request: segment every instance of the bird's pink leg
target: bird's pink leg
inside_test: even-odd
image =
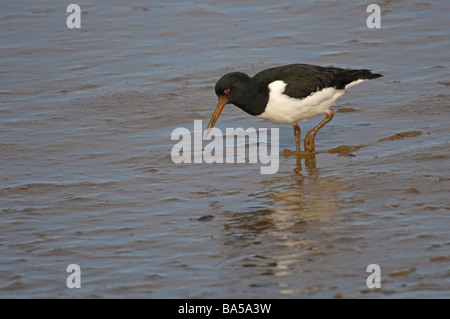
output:
[[[329,110],[326,113],[326,118],[320,122],[317,126],[309,131],[306,136],[304,142],[305,151],[308,152],[315,152],[315,144],[314,139],[318,131],[326,124],[331,121],[334,115],[333,111]]]
[[[300,143],[301,145],[301,130],[297,123],[295,124],[293,124],[294,132],[296,140],[296,146],[297,152],[300,152],[301,150]]]

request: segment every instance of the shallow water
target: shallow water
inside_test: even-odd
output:
[[[380,30],[366,27],[366,4],[356,6],[349,1],[307,1],[302,3],[258,1],[168,1],[156,4],[135,0],[125,3],[118,1],[97,1],[93,4],[81,4],[81,30],[66,28],[66,6],[49,1],[25,1],[4,4],[0,16],[0,137],[0,297],[63,298],[187,298],[450,298],[450,191],[449,64],[448,1],[423,2],[387,1],[381,3],[382,17]],[[284,149],[295,149],[293,131],[289,125],[276,125],[251,117],[232,105],[226,106],[216,126],[223,131],[228,127],[280,128],[279,172],[272,175],[260,175],[261,163],[227,164],[190,163],[176,164],[171,159],[172,131],[181,126],[193,132],[194,120],[208,121],[217,102],[213,88],[217,79],[226,72],[240,70],[252,75],[265,68],[290,63],[303,63],[372,69],[385,77],[356,86],[336,102],[336,117],[317,134],[315,169],[284,154]],[[75,263],[81,267],[81,289],[68,289],[66,266]],[[369,289],[366,284],[368,264],[378,264],[381,269],[381,289]],[[301,125],[304,134],[322,119],[316,118]]]

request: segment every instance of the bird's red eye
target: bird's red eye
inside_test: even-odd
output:
[[[229,93],[230,89],[228,88],[224,90],[225,95],[226,94]]]

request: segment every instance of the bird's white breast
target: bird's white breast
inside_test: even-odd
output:
[[[274,123],[283,124],[293,124],[299,121],[305,121],[316,116],[325,114],[338,98],[344,94],[346,89],[365,81],[363,80],[358,80],[350,83],[342,90],[331,87],[320,90],[313,93],[307,97],[302,99],[292,98],[285,94],[283,94],[287,85],[284,81],[279,80],[273,82],[268,85],[269,91],[269,99],[265,111],[261,114],[258,117]]]

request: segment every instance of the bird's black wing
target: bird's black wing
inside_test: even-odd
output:
[[[272,82],[279,80],[284,81],[287,85],[284,93],[291,97],[298,98],[305,98],[313,93],[329,87],[333,87],[337,89],[344,89],[346,85],[359,79],[369,79],[378,77],[383,75],[373,74],[368,70],[360,70],[344,69],[333,67],[325,67],[303,64],[294,64],[268,69],[260,72],[253,77],[259,84],[266,87]]]

